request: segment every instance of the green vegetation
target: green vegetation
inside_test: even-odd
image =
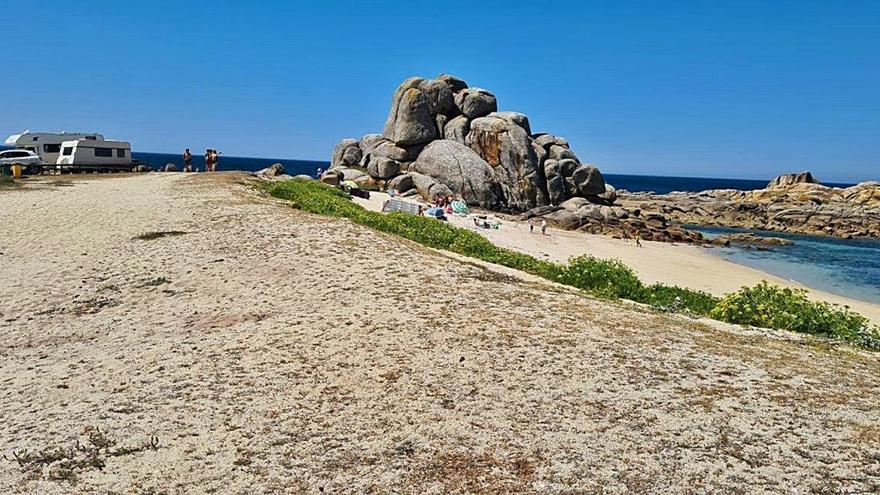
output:
[[[805,290],[771,286],[765,281],[753,287],[745,287],[724,297],[709,313],[712,318],[733,323],[788,330],[830,337],[853,342],[869,349],[880,350],[880,328],[871,325],[866,318],[850,310],[824,302],[811,301],[807,298]]]
[[[611,299],[622,298],[648,304],[657,310],[707,316],[727,322],[790,330],[842,339],[870,349],[880,350],[880,328],[870,326],[867,319],[845,308],[807,300],[803,292],[771,287],[765,282],[753,288],[746,288],[720,299],[704,292],[661,284],[646,285],[640,281],[634,271],[618,260],[606,260],[587,255],[573,258],[565,265],[541,260],[531,256],[499,247],[477,233],[429,218],[402,213],[385,214],[369,211],[352,202],[346,193],[315,181],[291,180],[266,184],[266,190],[273,196],[290,201],[294,207],[312,213],[348,219],[358,224],[403,237],[432,248],[444,250],[522,271],[583,290],[599,297]]]

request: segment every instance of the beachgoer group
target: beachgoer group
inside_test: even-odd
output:
[[[220,152],[215,149],[207,149],[205,155],[205,160],[206,172],[216,172],[217,166],[219,159]]]
[[[206,149],[204,158],[205,162],[205,172],[212,172],[216,171],[217,164],[219,160],[219,156],[221,153],[214,149]],[[183,154],[183,164],[184,162],[183,171],[186,172],[198,172],[198,169],[193,167],[192,162],[193,156],[189,148],[186,148]]]

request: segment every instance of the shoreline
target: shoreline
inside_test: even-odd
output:
[[[820,290],[747,266],[730,261],[708,252],[701,246],[650,241],[642,241],[642,248],[637,248],[633,242],[602,235],[548,228],[549,236],[542,236],[538,233],[529,234],[527,223],[503,219],[501,230],[488,230],[474,227],[471,219],[454,216],[448,217],[451,224],[478,232],[498,246],[556,262],[565,262],[571,257],[587,254],[606,259],[616,258],[634,270],[642,281],[648,284],[660,282],[700,290],[719,296],[739,290],[742,286],[753,286],[763,280],[782,287],[807,289],[809,298],[849,307],[875,323],[880,325],[880,305]],[[371,199],[352,198],[357,204],[374,211],[381,211],[382,204],[390,196],[381,192],[370,192]]]

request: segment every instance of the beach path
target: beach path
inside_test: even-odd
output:
[[[880,488],[880,368],[876,355],[780,332],[754,330],[653,312],[627,303],[598,300],[561,287],[524,280],[343,221],[305,214],[256,191],[246,174],[185,174],[47,178],[18,190],[0,190],[0,384],[0,493],[511,493],[600,492],[606,493],[783,492],[877,492]]]

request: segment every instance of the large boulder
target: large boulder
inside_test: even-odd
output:
[[[556,160],[571,159],[578,161],[576,154],[567,148],[554,144],[549,146],[549,157]]]
[[[371,177],[379,179],[388,179],[400,173],[400,164],[398,161],[385,157],[376,157],[371,159],[368,165],[367,170]]]
[[[544,168],[546,181],[546,185],[548,192],[549,202],[554,205],[561,205],[568,197],[565,179],[556,160],[549,159],[544,162]]]
[[[362,154],[358,141],[354,139],[348,138],[340,141],[335,147],[332,155],[330,169],[342,166],[347,167],[357,166],[361,160]]]
[[[466,137],[470,129],[470,122],[468,118],[462,115],[459,115],[448,122],[444,128],[444,138],[450,140],[465,144]]]
[[[543,147],[539,145],[532,139],[530,139],[530,143],[532,147],[535,152],[538,162],[538,167],[543,167],[544,164],[548,157],[548,153]]]
[[[455,195],[461,198],[470,205],[476,205],[490,209],[503,207],[505,202],[500,185],[496,182],[492,167],[472,149],[458,142],[449,140],[437,140],[428,145],[411,166],[412,171],[432,177],[449,187]]]
[[[177,172],[177,165],[174,163],[167,163],[164,168],[164,172]]]
[[[418,193],[420,195],[425,199],[430,201],[439,196],[446,197],[444,196],[453,195],[452,190],[447,186],[439,182],[430,176],[415,172],[410,172],[409,174]]]
[[[385,140],[382,134],[368,134],[363,136],[359,142],[359,146],[363,155],[366,156],[372,153],[378,145],[382,143]]]
[[[338,167],[331,170],[334,172],[345,180],[355,180],[364,177],[368,176],[368,173],[363,171],[359,169],[343,167]]]
[[[462,90],[455,94],[455,104],[459,111],[469,119],[474,119],[488,115],[493,112],[497,111],[497,101],[495,96],[487,90],[470,87]]]
[[[555,137],[550,134],[543,133],[541,134],[536,134],[532,136],[537,144],[547,149],[555,143]]]
[[[581,164],[572,172],[572,178],[576,186],[579,193],[584,196],[590,196],[602,194],[606,192],[606,186],[602,174],[595,166],[588,164]]]
[[[256,174],[268,177],[275,177],[286,174],[283,164],[279,163],[274,163],[268,167],[260,170]]]
[[[454,76],[446,74],[441,74],[437,79],[446,83],[450,88],[453,93],[457,93],[464,89],[466,89],[468,86],[466,82]]]
[[[404,192],[413,189],[415,186],[412,175],[408,173],[399,175],[388,181],[387,186],[388,190],[392,189],[399,192]]]
[[[430,98],[418,87],[426,81],[422,78],[415,77],[406,80],[398,88],[393,97],[391,110],[385,125],[383,136],[387,139],[399,145],[409,145],[429,142],[437,137],[438,135]]]
[[[450,119],[447,115],[441,114],[436,114],[435,119],[438,131],[438,139],[445,139],[445,127]]]
[[[338,169],[329,170],[325,172],[321,175],[320,180],[323,183],[334,186],[338,186],[342,181],[344,179],[343,175],[338,172],[341,169],[337,168]]]
[[[407,162],[414,161],[425,145],[415,145],[406,147],[402,147],[390,141],[383,141],[377,145],[370,155],[372,157],[386,157],[401,162]]]
[[[807,171],[795,174],[785,174],[777,177],[770,181],[767,187],[768,189],[789,187],[796,184],[805,183],[819,184],[819,182],[814,178],[810,172]]]
[[[466,144],[480,155],[494,170],[495,177],[501,188],[506,205],[512,210],[526,210],[549,202],[543,170],[538,168],[538,159],[532,146],[530,136],[523,128],[507,119],[496,117],[482,117],[471,121],[471,129],[466,139]]]
[[[433,116],[439,114],[450,116],[456,115],[458,111],[455,105],[455,101],[453,91],[446,82],[436,79],[422,81],[417,88],[428,98],[430,110]]]
[[[509,121],[523,128],[527,134],[531,135],[531,130],[529,120],[527,116],[519,112],[508,111],[502,112],[495,111],[488,115],[492,117],[498,117]]]

